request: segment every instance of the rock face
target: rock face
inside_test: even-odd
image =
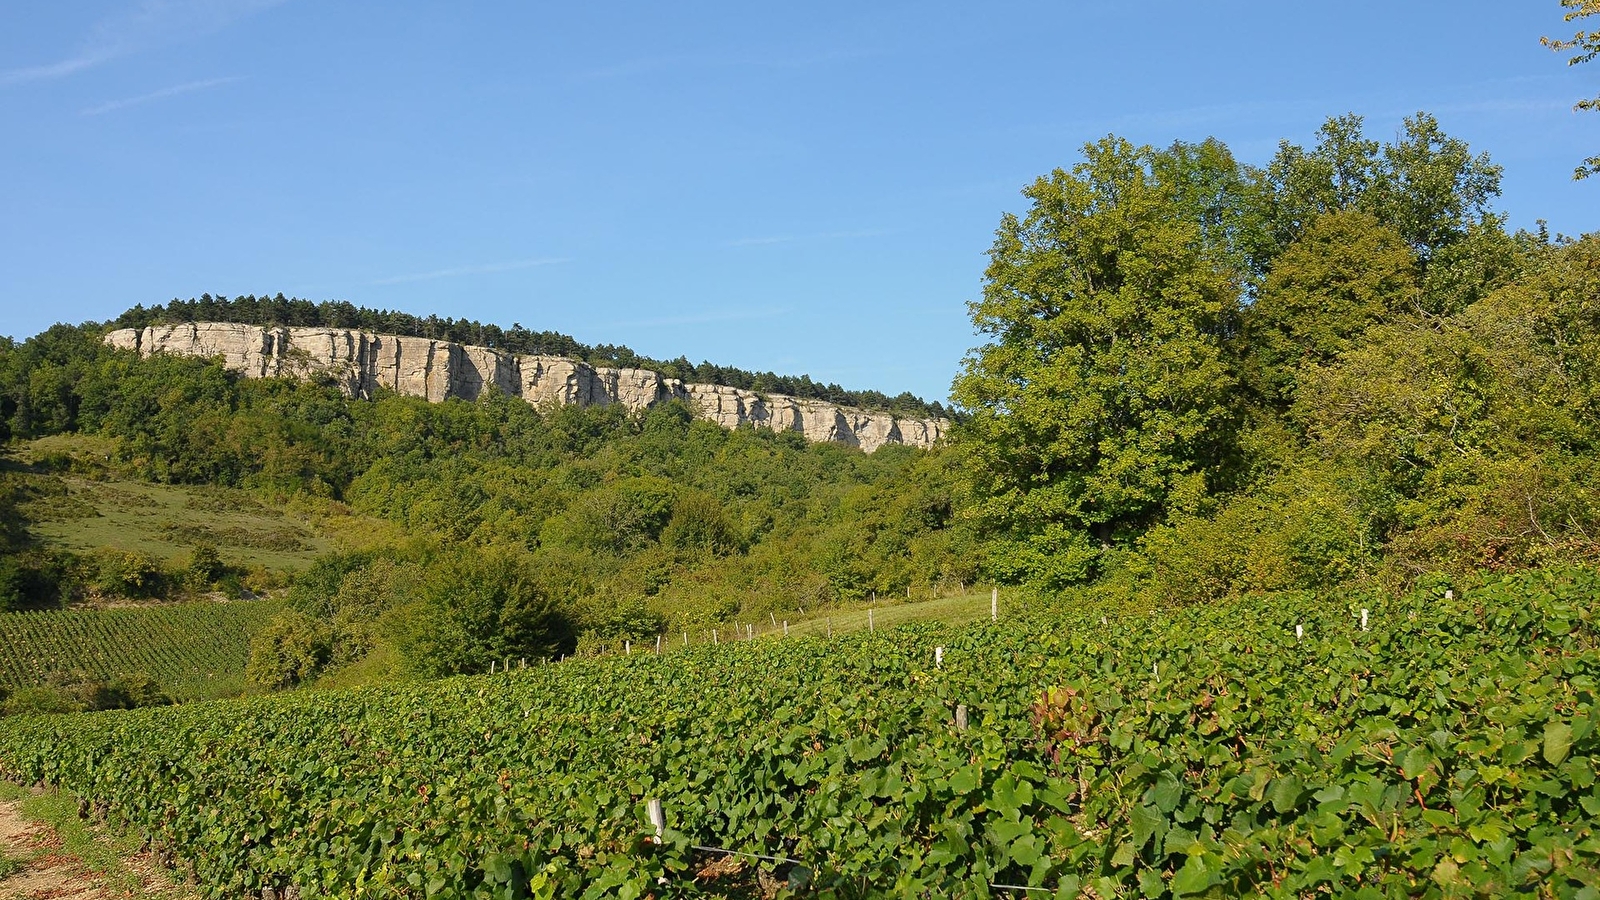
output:
[[[516,354],[444,341],[326,328],[272,327],[202,322],[116,330],[106,336],[105,343],[147,355],[159,353],[220,358],[225,367],[253,378],[329,375],[349,397],[367,397],[380,388],[437,402],[450,398],[473,400],[490,390],[520,397],[531,403],[589,406],[619,404],[634,412],[671,400],[683,400],[703,418],[730,429],[744,425],[803,434],[809,440],[842,443],[870,452],[890,443],[930,448],[949,428],[949,420],[912,418],[840,407],[824,402],[708,384],[687,384],[650,370],[601,367],[561,357]]]

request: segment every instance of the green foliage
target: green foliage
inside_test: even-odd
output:
[[[249,658],[245,670],[245,679],[251,686],[268,690],[286,689],[308,681],[317,674],[327,661],[331,651],[327,629],[296,609],[288,609],[279,613],[250,639]]]
[[[1297,469],[1296,476],[1272,483],[1264,493],[1239,496],[1210,516],[1185,518],[1148,531],[1136,552],[1125,557],[1110,582],[1154,605],[1216,602],[1233,595],[1307,588],[1332,588],[1359,583],[1377,572],[1381,564],[1371,504],[1361,504],[1363,485],[1314,481],[1323,473]]]
[[[0,433],[7,438],[25,438],[74,430],[84,423],[80,420],[81,386],[102,360],[115,354],[104,346],[100,340],[101,330],[94,322],[82,326],[56,325],[18,345],[8,339],[0,340]]]
[[[1277,258],[1256,299],[1244,316],[1243,352],[1251,357],[1246,363],[1247,380],[1256,395],[1277,406],[1287,406],[1295,396],[1295,373],[1302,365],[1329,363],[1359,340],[1369,326],[1416,312],[1416,258],[1402,237],[1370,214],[1354,209],[1336,211],[1318,218]]]
[[[92,554],[89,561],[91,590],[102,597],[126,599],[148,599],[162,595],[165,591],[167,576],[160,562],[144,554],[105,548]]]
[[[1570,39],[1540,38],[1543,45],[1556,52],[1572,52],[1567,61],[1567,65],[1576,65],[1592,61],[1600,55],[1600,30],[1580,30]],[[1560,5],[1567,10],[1563,21],[1572,22],[1600,14],[1600,0],[1560,0]],[[1600,156],[1587,158],[1574,172],[1574,179],[1580,180],[1600,173]],[[1574,108],[1578,110],[1600,110],[1600,96],[1578,100]]]
[[[66,692],[59,688],[46,686],[19,688],[11,692],[0,708],[0,715],[6,716],[76,712],[82,709]]]
[[[418,590],[417,600],[401,611],[404,617],[399,644],[410,665],[423,675],[436,676],[482,671],[490,660],[554,656],[558,648],[572,646],[572,627],[567,613],[545,587],[538,566],[523,551],[495,549],[468,554],[447,554],[432,563]]]
[[[1600,580],[1589,570],[1554,570],[1404,596],[1283,594],[1165,613],[1057,609],[960,628],[926,625],[841,637],[742,642],[667,654],[584,660],[498,675],[335,694],[325,692],[106,715],[17,719],[0,731],[0,767],[12,780],[50,782],[101,804],[110,818],[174,855],[211,896],[243,896],[295,886],[303,896],[724,896],[757,889],[756,876],[706,874],[701,845],[802,861],[758,866],[792,896],[986,896],[992,884],[1023,885],[1064,896],[1404,896],[1586,896],[1600,866],[1597,681],[1600,649],[1592,601]],[[668,828],[659,843],[644,812],[647,797],[662,800]],[[956,705],[966,706],[970,728],[953,727]]]
[[[1266,217],[1273,240],[1266,257],[1256,261],[1262,271],[1270,270],[1273,261],[1320,216],[1350,208],[1365,211],[1401,235],[1425,266],[1440,249],[1464,238],[1475,224],[1493,219],[1488,204],[1499,194],[1502,169],[1482,154],[1473,156],[1464,141],[1444,135],[1436,118],[1423,112],[1406,119],[1398,142],[1382,145],[1363,136],[1363,117],[1352,115],[1330,118],[1320,130],[1318,142],[1310,151],[1285,141],[1268,167],[1260,175],[1268,189]]]
[[[204,586],[212,584],[227,574],[228,568],[223,561],[219,551],[214,544],[203,543],[194,546],[188,566],[188,574],[191,579]]]
[[[680,550],[708,552],[714,554],[724,554],[740,549],[741,542],[724,503],[708,492],[699,489],[682,492],[673,502],[671,516],[660,535],[661,543]]]
[[[283,607],[277,600],[222,603],[205,602],[108,609],[74,609],[0,613],[0,687],[18,688],[120,682],[135,695],[141,695],[140,679],[153,679],[155,690],[178,699],[196,699],[237,693],[242,687],[250,637]]]
[[[193,545],[212,542],[225,563],[294,567],[321,539],[298,521],[268,521],[288,498],[311,498],[358,547],[389,542],[358,522],[379,518],[423,540],[527,550],[552,602],[583,612],[583,628],[604,631],[621,610],[645,607],[644,622],[691,624],[749,611],[790,610],[862,597],[872,590],[952,580],[977,556],[966,526],[947,514],[928,527],[886,522],[881,508],[859,527],[841,512],[841,497],[864,486],[889,506],[920,454],[889,451],[870,457],[845,448],[808,445],[799,435],[719,429],[673,403],[632,416],[621,407],[540,409],[494,393],[478,402],[433,403],[389,395],[354,403],[318,382],[240,379],[206,360],[97,351],[76,384],[79,428],[96,429],[97,437],[75,436],[65,466],[174,484],[173,489],[52,475],[51,499],[35,529],[51,543],[82,548],[95,564],[81,573],[83,589],[109,597],[166,597],[179,588],[242,590],[243,568],[191,570]],[[370,618],[327,622],[331,665],[352,663],[385,638],[386,626]],[[861,570],[884,560],[893,566],[860,582],[821,575],[823,546],[847,546],[847,565]],[[18,559],[0,566],[0,585],[20,584],[32,577]],[[935,467],[919,478],[938,478],[947,504],[956,473]],[[4,594],[27,603],[43,593],[37,586]],[[407,550],[393,562],[408,569],[420,561]],[[134,562],[166,559],[159,574]],[[357,523],[340,525],[341,512],[354,512]],[[151,512],[168,524],[155,534]],[[80,591],[77,581],[50,595]]]
[[[29,498],[22,478],[10,473],[0,472],[0,555],[9,555],[22,549],[28,542],[27,521],[21,505]]]
[[[1042,542],[1049,557],[1065,553],[1083,561],[1071,569],[1089,571],[1096,548],[1127,540],[1172,509],[1191,509],[1203,495],[1228,421],[1226,398],[1233,382],[1222,357],[1221,334],[1236,314],[1239,282],[1203,239],[1200,224],[1180,214],[1186,198],[1181,170],[1163,153],[1110,138],[1085,148],[1086,160],[1069,173],[1059,169],[1024,190],[1032,205],[1026,217],[1004,216],[991,256],[982,301],[972,305],[973,324],[994,342],[974,351],[952,394],[971,413],[960,442],[973,461],[979,514],[1011,541]],[[1050,577],[1022,557],[1021,567],[1036,579]]]
[[[1506,570],[1588,558],[1599,523],[1590,461],[1596,444],[1595,239],[1551,243],[1542,235],[1508,235],[1488,204],[1499,191],[1500,169],[1421,114],[1391,143],[1369,140],[1357,115],[1330,119],[1310,150],[1286,143],[1264,171],[1239,167],[1216,142],[1155,152],[1111,139],[1086,148],[1084,163],[1031,185],[1027,217],[1005,216],[994,245],[983,301],[972,306],[974,325],[991,340],[968,358],[954,395],[971,412],[954,441],[973,493],[967,514],[977,525],[985,575],[1047,587],[1095,581],[1152,602],[1197,602],[1258,590],[1311,589],[1371,580],[1403,585],[1430,571]]]
[[[584,494],[579,501],[570,505],[563,514],[548,521],[540,536],[544,542],[562,544],[578,550],[618,554],[623,554],[639,550],[655,542],[672,517],[674,505],[674,489],[670,482],[658,477],[647,476],[642,478],[627,478]]]

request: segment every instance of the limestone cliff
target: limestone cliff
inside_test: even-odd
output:
[[[948,420],[912,418],[840,407],[825,402],[707,384],[687,384],[650,370],[603,367],[561,357],[515,354],[445,341],[327,328],[270,327],[202,322],[117,330],[105,336],[108,344],[146,354],[163,353],[220,358],[226,367],[253,378],[327,375],[349,396],[368,397],[377,387],[438,402],[451,397],[472,400],[492,389],[538,404],[621,405],[634,412],[673,399],[683,400],[703,418],[730,429],[744,425],[803,434],[808,440],[844,443],[871,452],[888,443],[928,447],[940,439],[949,426]]]

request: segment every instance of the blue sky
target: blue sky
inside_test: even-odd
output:
[[[1556,0],[1272,2],[834,3],[393,2],[285,0],[80,0],[0,6],[0,333],[26,337],[54,322],[109,318],[128,306],[202,294],[280,293],[563,331],[590,343],[625,343],[650,356],[699,359],[941,399],[973,338],[964,303],[979,295],[984,256],[1002,211],[1023,209],[1018,190],[1108,132],[1151,144],[1218,136],[1246,161],[1265,162],[1281,138],[1308,144],[1326,116],[1356,111],[1378,138],[1392,137],[1404,116],[1422,109],[1507,168],[1500,206],[1520,228],[1542,218],[1569,235],[1600,230],[1600,178],[1573,184],[1571,168],[1600,151],[1600,114],[1572,113],[1573,101],[1600,93],[1600,63],[1570,69],[1537,42],[1542,34],[1570,33]]]

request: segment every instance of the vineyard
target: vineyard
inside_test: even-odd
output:
[[[148,607],[0,613],[0,687],[14,688],[35,686],[55,680],[106,679],[133,674],[144,674],[156,680],[174,699],[197,699],[240,692],[251,636],[283,607],[277,600],[227,603],[187,603]]]
[[[1600,670],[1594,603],[1600,577],[1576,570],[1507,577],[1452,597],[1433,589],[1400,599],[1279,596],[1167,613],[1037,612],[964,626],[915,625],[838,637],[794,637],[567,663],[433,683],[111,713],[9,720],[0,729],[0,764],[12,780],[52,783],[90,799],[96,812],[143,835],[215,896],[389,897],[816,896],[1295,897],[1600,896],[1595,690]]]

